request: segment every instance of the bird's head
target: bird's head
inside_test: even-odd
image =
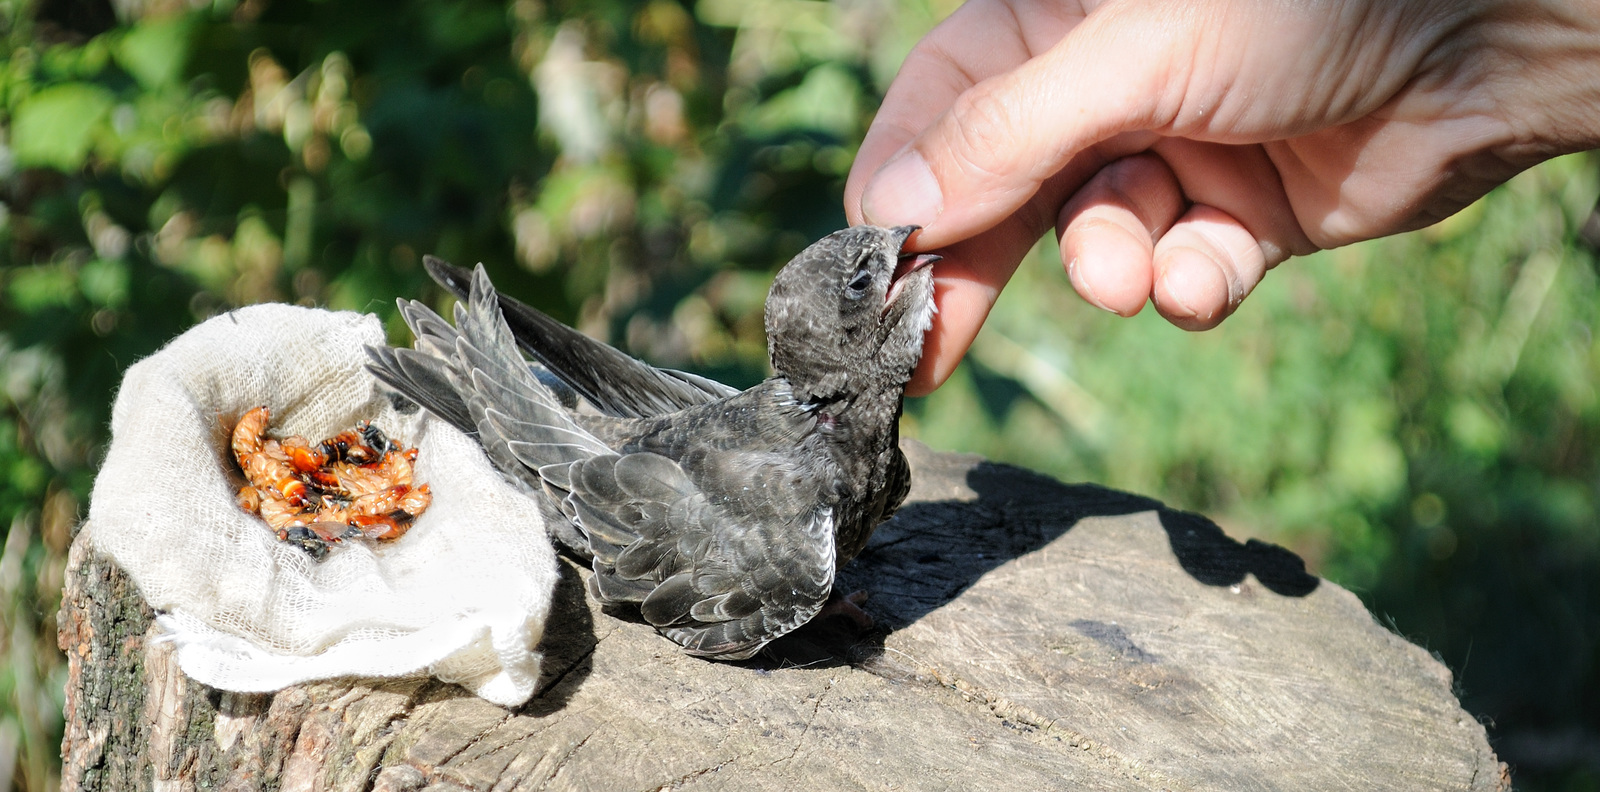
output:
[[[903,388],[922,353],[923,339],[934,311],[931,265],[939,257],[930,255],[901,255],[901,248],[917,226],[886,228],[862,225],[835,232],[805,249],[777,274],[766,303],[766,328],[770,356],[775,371],[789,380],[797,398],[806,401],[823,401],[875,388]]]

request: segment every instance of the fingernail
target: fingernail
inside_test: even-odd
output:
[[[1197,304],[1214,305],[1226,299],[1228,287],[1219,269],[1202,255],[1180,258],[1168,267],[1162,277],[1161,284],[1168,310],[1176,308],[1180,313],[1201,321],[1208,322],[1215,318],[1216,310],[1201,311],[1194,308]]]
[[[878,226],[917,225],[928,226],[942,213],[943,203],[939,185],[927,163],[914,149],[898,155],[882,167],[867,185],[862,198],[862,211],[868,221]]]
[[[1092,305],[1102,310],[1113,313],[1117,313],[1099,299],[1095,291],[1088,281],[1084,279],[1079,271],[1079,257],[1074,257],[1067,263],[1067,271],[1069,279],[1081,296]]]
[[[1193,318],[1202,318],[1182,295],[1186,293],[1191,285],[1188,277],[1180,271],[1168,270],[1163,276],[1161,282],[1161,292],[1165,298],[1167,310]]]

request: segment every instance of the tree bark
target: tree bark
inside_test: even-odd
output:
[[[770,655],[736,665],[689,658],[638,620],[594,608],[584,597],[584,571],[568,563],[546,637],[544,691],[519,710],[506,710],[432,680],[337,680],[253,695],[224,693],[186,679],[130,580],[80,536],[73,548],[59,638],[69,658],[64,790],[637,790],[1396,789],[1505,790],[1511,783],[1479,724],[1458,706],[1449,671],[1428,654],[1378,625],[1351,593],[1307,574],[1298,557],[1272,545],[1234,542],[1204,517],[1166,509],[1154,501],[1087,485],[1066,485],[1020,470],[906,444],[916,482],[911,501],[875,534],[866,552],[840,573],[839,591],[866,591],[875,626],[863,632],[845,618],[826,619],[776,643]]]

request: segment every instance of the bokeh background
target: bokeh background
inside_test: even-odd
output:
[[[120,371],[196,322],[242,304],[273,300],[379,313],[402,343],[392,299],[418,295],[444,306],[419,266],[422,253],[488,266],[502,288],[648,360],[750,385],[766,374],[760,308],[773,270],[811,240],[843,225],[841,187],[859,140],[902,57],[955,0],[336,0],[0,0],[0,566],[0,788],[56,788],[64,664],[53,638],[65,552],[87,503]],[[1070,291],[1047,239],[1024,265],[962,369],[934,396],[908,403],[905,432],[932,444],[1134,491],[1211,515],[1236,537],[1257,536],[1295,549],[1314,571],[1359,593],[1380,621],[1437,654],[1452,670],[1464,705],[1483,722],[1522,790],[1600,790],[1600,353],[1595,208],[1600,160],[1580,155],[1541,165],[1434,229],[1288,262],[1218,331],[1188,335],[1147,312],[1125,321],[1091,309]]]

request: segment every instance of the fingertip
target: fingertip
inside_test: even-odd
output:
[[[846,224],[853,227],[864,224],[866,221],[863,213],[860,209],[860,200],[852,200],[856,196],[851,196],[847,190],[844,206],[846,220]]]
[[[1147,234],[1134,232],[1120,224],[1086,218],[1081,222],[1074,222],[1062,237],[1061,248],[1069,281],[1081,296],[1092,305],[1124,317],[1131,317],[1141,310],[1150,297],[1152,285],[1151,243]]]
[[[985,321],[1010,270],[999,272],[988,270],[971,271],[962,251],[956,251],[951,257],[935,265],[934,291],[937,309],[931,327],[924,336],[922,357],[907,387],[907,396],[925,396],[947,381],[962,360]],[[999,284],[986,278],[1000,276]]]
[[[1157,279],[1153,295],[1157,309],[1172,323],[1185,329],[1200,330],[1215,327],[1230,315],[1261,280],[1266,270],[1266,255],[1257,239],[1235,219],[1214,207],[1196,205],[1157,244],[1155,259]]]
[[[986,320],[1001,290],[1011,277],[1019,263],[1037,240],[1042,229],[1032,228],[1021,218],[1013,216],[989,231],[947,247],[935,247],[943,258],[932,266],[935,309],[930,330],[925,334],[922,358],[908,387],[908,396],[925,395],[944,383],[956,369]],[[911,242],[918,249],[925,250],[933,247],[917,238]]]
[[[1156,242],[1184,212],[1185,204],[1173,172],[1160,158],[1145,153],[1119,158],[1101,168],[1058,212],[1057,225],[1061,235],[1061,252],[1071,283],[1086,300],[1100,308],[1127,318],[1137,314],[1151,297],[1154,279],[1153,256]]]
[[[886,116],[895,115],[887,105],[873,121],[866,134],[851,165],[844,189],[844,201],[847,220],[852,226],[867,222],[862,207],[862,201],[867,186],[891,157],[905,147],[915,135],[910,129],[886,120]],[[898,109],[903,113],[907,109],[902,102]]]
[[[967,339],[965,344],[961,343],[962,332],[951,333],[952,328],[946,328],[936,315],[935,324],[925,333],[922,357],[906,387],[906,395],[912,397],[927,396],[947,381],[966,353],[971,339]]]
[[[1195,331],[1210,329],[1219,324],[1232,310],[1229,283],[1221,265],[1204,252],[1191,248],[1176,248],[1163,252],[1161,266],[1162,272],[1153,289],[1153,300],[1159,313],[1171,323],[1183,329]]]
[[[925,357],[914,373],[905,390],[905,397],[921,397],[929,395],[939,387],[948,379],[950,372],[936,371],[935,360]]]

